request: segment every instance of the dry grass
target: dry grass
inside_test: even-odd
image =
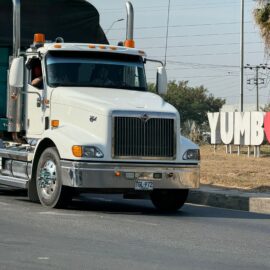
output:
[[[260,158],[255,158],[252,156],[248,157],[246,154],[247,149],[242,148],[242,152],[240,156],[237,155],[236,147],[233,154],[226,154],[225,150],[225,146],[218,146],[216,151],[214,151],[214,147],[210,145],[201,146],[201,184],[209,184],[218,186],[238,188],[246,190],[261,191],[270,191],[270,146],[264,146],[262,149],[262,154]]]

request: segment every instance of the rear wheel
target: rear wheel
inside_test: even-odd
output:
[[[184,189],[180,189],[182,190],[154,190],[151,194],[151,200],[153,204],[159,211],[166,212],[175,212],[181,208],[185,203],[187,199],[189,191],[190,190]]]
[[[41,156],[38,163],[36,177],[36,184],[38,196],[41,204],[47,207],[54,208],[65,207],[72,198],[71,190],[69,188],[62,186],[62,178],[61,173],[60,160],[59,155],[55,147],[52,147],[45,149]]]

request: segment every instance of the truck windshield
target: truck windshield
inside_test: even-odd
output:
[[[87,87],[110,88],[144,91],[147,91],[147,86],[143,61],[141,57],[137,56],[124,55],[124,58],[122,54],[96,53],[79,53],[63,52],[59,53],[51,52],[46,56],[47,76],[47,82],[50,87],[66,86]]]

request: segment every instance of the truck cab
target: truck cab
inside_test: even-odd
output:
[[[149,60],[144,51],[133,48],[134,43],[129,41],[125,46],[115,46],[107,44],[81,43],[65,43],[61,37],[52,42],[47,42],[44,34],[36,34],[33,44],[23,52],[13,58],[10,64],[8,82],[8,101],[7,108],[9,136],[4,137],[1,142],[0,155],[1,160],[0,183],[27,189],[30,200],[39,202],[46,207],[63,207],[70,201],[75,192],[120,193],[127,198],[139,198],[148,196],[160,211],[174,211],[180,208],[186,201],[189,189],[199,187],[199,147],[181,135],[180,118],[178,111],[171,105],[165,102],[162,96],[167,91],[167,81],[165,67],[160,65],[157,70],[157,93],[148,92],[145,66]],[[128,9],[133,9],[129,2]]]

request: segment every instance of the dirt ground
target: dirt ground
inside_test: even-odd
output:
[[[263,146],[261,149],[261,157],[257,158],[254,157],[252,152],[249,158],[247,155],[247,147],[241,147],[241,156],[238,156],[236,146],[233,150],[233,154],[226,154],[226,150],[225,146],[218,146],[215,152],[214,146],[209,145],[201,146],[201,183],[231,188],[237,188],[249,191],[270,191],[270,146]]]

